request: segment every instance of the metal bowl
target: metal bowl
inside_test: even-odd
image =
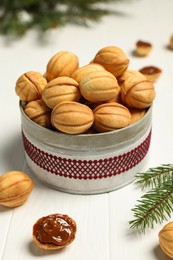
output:
[[[135,175],[139,172],[144,170],[146,166],[150,144],[151,136],[152,107],[150,107],[142,119],[131,125],[122,129],[104,133],[71,135],[52,130],[47,129],[38,125],[28,118],[24,112],[20,102],[21,119],[22,125],[22,135],[26,158],[28,164],[38,179],[51,187],[65,192],[79,194],[94,194],[108,192],[118,189],[128,184],[134,180]]]

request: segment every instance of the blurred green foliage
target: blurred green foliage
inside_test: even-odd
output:
[[[0,34],[7,35],[12,35],[20,37],[25,34],[28,30],[32,28],[36,28],[43,32],[51,28],[61,27],[69,23],[74,23],[80,25],[87,26],[89,21],[93,21],[95,22],[99,21],[101,17],[110,13],[110,9],[106,8],[106,4],[111,3],[116,3],[124,0],[85,0],[64,0],[60,1],[56,0],[0,0]]]

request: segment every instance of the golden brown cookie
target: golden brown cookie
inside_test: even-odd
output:
[[[47,83],[47,81],[43,75],[41,73],[33,71],[29,71],[21,75],[18,79],[16,83],[15,89],[16,93],[19,97],[21,101],[29,102],[35,100],[39,99],[41,98],[41,94]]]
[[[170,38],[169,44],[169,48],[172,50],[173,50],[173,33]]]
[[[118,83],[120,86],[121,87],[124,83],[124,81],[126,85],[131,84],[132,80],[134,85],[135,84],[136,84],[142,81],[142,80],[146,80],[146,78],[143,74],[136,70],[129,70],[125,71],[119,78],[118,76]]]
[[[173,221],[171,221],[167,223],[160,231],[158,235],[159,236],[159,240],[160,246],[164,253],[172,259],[173,259],[173,246],[172,248],[173,240]]]
[[[115,97],[119,94],[119,86],[117,80],[113,75],[113,74],[105,70],[101,71],[94,71],[85,76],[80,82],[79,88],[82,95],[86,100],[93,102],[102,102],[107,101]]]
[[[48,107],[52,109],[58,104],[64,101],[79,101],[80,97],[81,99],[81,94],[79,88],[79,84],[73,79],[69,77],[63,76],[62,77],[58,77],[48,82],[48,83],[42,93],[42,98],[45,103]]]
[[[128,108],[131,115],[131,119],[130,124],[132,124],[140,120],[145,114],[147,110],[146,109],[142,109]]]
[[[152,48],[152,44],[148,42],[139,40],[139,41],[136,42],[136,54],[139,56],[146,56],[151,52]]]
[[[60,51],[52,57],[49,61],[47,65],[46,73],[46,77],[48,81],[49,81],[57,77],[64,76],[70,77],[79,66],[79,62],[78,58],[74,53],[67,51]]]
[[[55,250],[60,249],[67,246],[73,242],[75,238],[77,229],[76,223],[72,218],[67,215],[63,214],[53,214],[46,216],[39,219],[36,222],[33,226],[33,239],[35,244],[39,247],[46,250]]]
[[[92,125],[94,120],[94,118],[92,110],[87,106],[83,104],[76,102],[71,101],[67,101],[59,104],[55,106],[52,112],[51,116],[51,120],[52,124],[56,129],[65,133],[72,134],[78,134],[86,132]]]
[[[93,110],[94,116],[94,122],[93,127],[99,132],[106,132],[116,130],[125,127],[129,125],[131,119],[131,115],[128,109],[124,106],[118,103],[114,102],[110,103],[106,103],[98,106]]]
[[[160,68],[153,66],[147,66],[142,68],[138,71],[141,73],[146,77],[146,79],[151,81],[152,82],[158,81],[156,80],[161,76],[162,70]]]
[[[143,109],[148,107],[151,106],[152,103],[155,98],[156,94],[154,86],[152,82],[147,80],[140,72],[137,72],[135,77],[135,73],[130,73],[126,78],[121,84],[121,92],[122,102],[126,105],[130,107],[135,108]]]
[[[51,115],[51,109],[47,107],[45,103],[44,103],[42,99],[38,100],[37,100],[29,102],[24,108],[24,111],[27,116],[33,121],[41,126],[48,128],[50,128],[52,127],[50,119]]]
[[[97,54],[95,56],[92,62],[95,63],[101,64],[105,69],[111,73],[116,77],[118,77],[124,73],[127,69],[129,64],[129,59],[121,48],[114,46],[108,46],[99,50]]]
[[[12,208],[20,206],[24,204],[27,200],[34,186],[34,184],[30,177],[25,173],[20,171],[10,171],[0,176],[0,205],[1,205]]]
[[[90,73],[94,71],[103,70],[104,70],[104,67],[99,64],[93,63],[86,65],[77,69],[72,75],[71,77],[79,83],[80,83],[81,79],[88,75]]]

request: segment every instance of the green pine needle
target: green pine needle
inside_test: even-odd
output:
[[[169,180],[172,180],[173,178],[173,164],[164,164],[158,167],[152,168],[151,168],[147,171],[143,173],[138,173],[136,176],[136,184],[138,184],[142,185],[142,188],[151,187],[156,187],[161,184]]]
[[[36,29],[37,28],[40,32],[44,32],[50,29],[65,26],[66,24],[73,23],[84,26],[88,26],[90,21],[95,22],[99,21],[104,15],[112,14],[112,10],[105,4],[122,2],[127,0],[67,0],[60,0],[62,1],[54,0],[24,0],[26,1],[20,0],[15,1],[13,0],[7,0],[3,1],[0,1],[0,34],[7,35],[21,36],[25,34],[28,30],[32,28]]]
[[[145,233],[146,228],[154,228],[154,224],[161,223],[171,217],[171,213],[173,212],[173,164],[164,164],[155,168],[151,168],[144,173],[137,174],[137,179],[136,183],[142,185],[142,187],[153,187],[147,193],[142,196],[140,200],[137,200],[138,203],[132,210],[134,214],[134,220],[129,221],[130,226],[132,229],[136,229],[140,232]]]

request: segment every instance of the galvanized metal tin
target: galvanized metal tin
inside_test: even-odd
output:
[[[150,107],[142,119],[132,125],[119,130],[106,133],[90,134],[71,135],[47,129],[40,126],[35,123],[26,116],[24,112],[21,103],[20,105],[22,128],[22,135],[26,158],[28,164],[38,179],[53,188],[66,192],[78,194],[94,194],[107,192],[118,189],[128,184],[134,180],[136,173],[144,170],[146,166],[150,144],[151,136],[152,112],[152,107]]]

